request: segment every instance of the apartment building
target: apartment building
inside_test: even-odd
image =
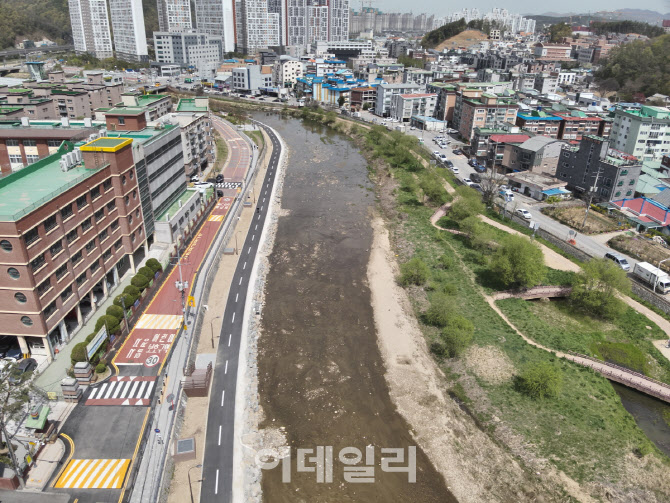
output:
[[[359,111],[363,109],[375,108],[374,107],[377,95],[377,86],[370,86],[366,87],[353,87],[350,92],[350,109]]]
[[[401,122],[409,122],[413,116],[433,117],[438,95],[427,93],[416,93],[414,94],[397,94],[393,95],[391,103],[390,115],[392,118]]]
[[[90,53],[95,57],[101,59],[113,57],[113,50],[108,11],[106,0],[68,0],[74,47],[77,53]]]
[[[7,106],[7,110],[15,109],[11,115],[16,116],[25,116],[31,119],[53,119],[57,117],[54,110],[54,103],[52,99],[35,95],[34,90],[21,88],[8,88],[4,89],[0,89],[0,99],[3,100],[3,105]]]
[[[81,122],[71,123],[66,119],[62,121],[30,121],[27,117],[10,121],[6,121],[0,124],[0,168],[3,176],[23,168],[57,152],[63,141],[70,141],[74,142],[87,139],[90,135],[97,132],[103,124],[98,123],[94,126],[90,118]]]
[[[181,135],[185,174],[189,177],[194,174],[200,174],[207,166],[215,160],[215,134],[209,111],[207,98],[197,98],[193,99],[180,99],[176,112],[167,116],[169,122],[179,125]]]
[[[375,114],[382,117],[389,117],[391,112],[393,95],[419,93],[425,88],[417,84],[408,83],[410,84],[393,84],[381,83],[377,89],[377,97],[375,107]]]
[[[609,136],[610,122],[596,116],[590,116],[583,112],[576,110],[569,112],[552,112],[555,116],[560,118],[561,122],[559,126],[558,138],[565,140],[581,140],[583,136],[590,135],[604,137]]]
[[[178,32],[192,30],[192,22],[190,0],[157,0],[157,8],[159,28],[158,32]]]
[[[144,17],[142,6],[142,0],[109,0],[110,13],[116,57],[122,60],[143,62],[148,61],[148,50],[146,40]]]
[[[524,113],[518,112],[516,118],[516,125],[535,134],[546,136],[552,138],[558,138],[560,126],[561,126],[562,118],[539,110],[540,111],[522,112]]]
[[[250,54],[257,52],[258,50],[280,45],[280,14],[269,12],[267,0],[240,0],[235,2],[236,36],[236,47],[238,51]]]
[[[195,0],[195,13],[197,32],[204,33],[216,37],[220,37],[222,44],[222,53],[235,52],[236,37],[235,0]],[[160,32],[170,31],[161,29]]]
[[[565,44],[559,44],[545,43],[539,42],[534,47],[533,53],[536,59],[543,60],[558,61],[565,60],[569,60],[572,52],[572,46]]]
[[[621,108],[615,109],[610,135],[611,144],[614,148],[633,155],[645,161],[661,161],[664,155],[670,152],[670,108],[643,105],[638,109],[625,110]]]
[[[462,137],[470,140],[474,137],[475,128],[493,127],[503,123],[515,123],[519,106],[513,99],[479,91],[464,91],[457,96],[454,112],[454,126]]]
[[[577,193],[588,194],[593,193],[595,201],[611,201],[633,196],[637,182],[641,172],[642,164],[636,157],[617,150],[611,149],[607,139],[592,135],[588,135],[583,137],[579,147],[564,145],[560,155],[556,171],[556,177],[567,182],[567,188]]]
[[[247,65],[242,67],[234,68],[232,72],[232,84],[233,89],[239,92],[257,92],[259,89],[273,86],[273,78],[272,67],[268,66],[264,67],[259,65]]]
[[[55,350],[68,341],[119,283],[119,279],[129,267],[133,269],[146,241],[135,168],[131,148],[132,140],[99,138],[76,149],[71,142],[64,142],[56,153],[0,180],[0,236],[1,259],[4,273],[0,277],[0,321],[5,335],[15,336],[23,353],[31,355],[39,360],[52,360]]]
[[[302,77],[304,73],[304,64],[300,61],[293,59],[280,59],[273,64],[273,80],[276,86],[285,87],[294,85],[297,81],[297,79]]]
[[[224,52],[222,37],[191,30],[183,32],[154,32],[154,42],[156,61],[160,63],[176,64],[183,67],[192,66],[198,69],[204,65],[213,64],[217,66],[223,59]]]

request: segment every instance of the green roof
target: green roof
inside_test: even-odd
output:
[[[162,95],[159,94],[155,95],[143,95],[137,96],[137,101],[139,106],[147,106],[153,103],[169,97],[168,95]]]
[[[64,172],[61,169],[59,161],[64,154],[72,151],[74,146],[71,142],[63,142],[56,153],[0,179],[0,221],[15,221],[48,202],[69,188],[78,184],[96,173],[97,169],[88,169],[80,164]]]
[[[207,112],[209,108],[205,107],[200,107],[195,105],[195,99],[180,99],[177,108],[177,112]]]
[[[23,425],[27,428],[36,429],[43,429],[46,423],[48,415],[50,412],[50,406],[43,405],[40,409],[39,415],[34,420],[30,414]]]
[[[7,92],[11,94],[24,94],[31,93],[33,92],[29,89],[23,88],[9,88],[11,89],[7,89],[3,92]]]
[[[167,215],[171,215],[174,216],[185,203],[195,194],[199,193],[198,189],[185,188],[183,192],[176,196],[172,203],[156,218],[156,222],[165,221]]]
[[[82,94],[86,94],[86,91],[78,91],[68,90],[58,89],[54,89],[52,92],[53,95],[64,95],[73,96]]]
[[[147,111],[147,108],[139,106],[138,107],[129,107],[117,107],[109,109],[105,109],[106,114],[120,114],[135,115],[139,115]],[[97,110],[102,110],[101,108]]]
[[[21,106],[3,105],[0,104],[0,115],[9,114],[19,111],[23,109]]]
[[[131,139],[141,144],[143,144],[178,126],[173,124],[166,124],[163,128],[159,129],[152,127],[147,127],[140,131],[109,131],[108,129],[106,136],[112,138],[120,138]]]

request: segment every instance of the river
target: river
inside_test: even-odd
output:
[[[262,484],[264,500],[268,502],[323,502],[370,501],[455,502],[442,477],[434,468],[423,451],[416,447],[416,482],[411,484],[409,474],[381,469],[382,448],[402,448],[406,457],[410,446],[416,446],[407,424],[392,403],[384,376],[385,368],[378,348],[370,292],[365,280],[373,234],[369,216],[375,204],[373,186],[367,176],[366,161],[348,139],[323,126],[274,115],[256,114],[255,118],[275,128],[288,147],[289,156],[283,190],[280,215],[266,285],[261,337],[258,344],[258,369],[260,402],[266,415],[262,427],[285,427],[291,453],[291,482],[283,482],[280,468],[263,471]],[[319,446],[333,446],[332,482],[317,483],[317,473],[297,471],[297,449],[314,449]],[[356,483],[344,481],[344,465],[337,457],[346,446],[358,449],[363,457],[358,467],[365,466],[366,446],[371,456],[372,482]]]

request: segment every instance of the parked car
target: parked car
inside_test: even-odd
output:
[[[433,155],[435,158],[439,158],[441,154],[440,153],[439,151],[433,151]]]
[[[194,188],[203,189],[205,189],[213,187],[213,184],[209,182],[196,182],[198,183],[194,183]]]
[[[486,167],[480,164],[477,164],[474,168],[477,172],[482,173],[486,172]]]
[[[224,176],[221,174],[217,174],[216,179],[215,177],[216,183],[223,183],[224,181]]]
[[[11,369],[10,374],[8,380],[10,384],[17,384],[21,382],[23,375],[29,372],[33,372],[37,367],[37,363],[35,359],[31,358],[27,358],[18,362],[15,367]]]
[[[4,359],[16,362],[17,361],[23,358],[23,354],[21,350],[18,346],[11,346],[5,353],[3,357]]]
[[[199,182],[199,176],[196,174],[195,174],[190,177],[190,182],[195,183],[195,182]]]
[[[526,209],[522,208],[516,210],[517,215],[524,219],[529,220],[533,217],[532,216],[530,212]]]
[[[452,153],[456,155],[461,155],[462,153],[463,152],[459,149],[456,149],[452,150]]]
[[[444,163],[450,168],[452,168],[454,165],[452,161],[450,160],[448,160]]]
[[[447,161],[447,157],[443,154],[440,154],[439,159],[441,161],[444,163]]]
[[[630,265],[627,260],[624,256],[618,253],[614,252],[609,252],[605,254],[605,258],[611,260],[625,271],[630,271]]]
[[[451,170],[454,174],[459,174],[459,170],[458,167],[452,167]]]
[[[480,192],[483,192],[483,189],[482,189],[480,184],[478,183],[473,183],[470,187]]]
[[[463,183],[464,183],[469,186],[473,183],[472,182],[471,179],[466,177],[467,178],[463,178]]]
[[[477,173],[473,173],[469,176],[473,183],[479,183],[481,182],[481,178],[479,174]]]

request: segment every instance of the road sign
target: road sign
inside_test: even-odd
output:
[[[195,300],[193,296],[189,296],[188,299],[188,306],[193,307],[195,307]]]
[[[159,363],[159,356],[157,355],[150,355],[145,361],[145,366],[150,367],[152,367]]]

